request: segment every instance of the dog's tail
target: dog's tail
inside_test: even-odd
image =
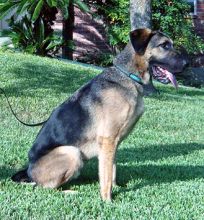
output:
[[[27,169],[29,168],[25,168],[25,169],[19,171],[10,178],[15,182],[31,182],[31,181],[27,173]]]

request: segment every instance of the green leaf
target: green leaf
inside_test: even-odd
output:
[[[61,12],[64,19],[68,19],[69,15],[68,13],[68,9],[70,1],[71,0],[59,0],[58,3],[57,7],[59,8]]]
[[[65,7],[60,9],[63,17],[64,19],[68,19],[69,16],[68,5],[65,9]]]
[[[42,19],[40,19],[39,28],[38,34],[37,35],[39,36],[36,36],[38,43],[42,43],[45,37],[45,32],[44,23]]]
[[[13,10],[13,9],[17,7],[16,4],[13,4],[9,2],[8,3],[4,3],[3,5],[3,2],[0,6],[0,21],[2,19],[7,15],[9,15],[7,14]],[[13,13],[14,15],[14,12]]]
[[[53,7],[52,2],[52,0],[46,0],[47,3],[49,7]]]
[[[79,7],[82,11],[90,13],[90,10],[87,4],[86,4],[80,0],[73,0],[74,4]]]
[[[24,21],[23,26],[23,32],[27,40],[31,39],[30,38],[30,36],[28,30],[27,25]]]
[[[22,2],[20,3],[16,12],[17,15],[21,15],[26,11],[29,4],[28,0],[22,0],[24,1],[20,1]]]
[[[33,38],[33,28],[32,23],[27,16],[25,17],[24,18],[23,22],[25,23],[27,30],[27,38],[30,42]]]
[[[44,3],[44,0],[40,0],[37,5],[32,16],[32,21],[35,22],[39,16]]]
[[[47,47],[46,46],[46,50],[50,50],[56,47],[57,46],[61,46],[62,42],[60,41],[51,41]]]
[[[51,3],[52,3],[52,7],[57,7],[57,0],[52,0]]]

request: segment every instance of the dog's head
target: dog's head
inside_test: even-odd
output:
[[[144,73],[148,72],[157,80],[162,83],[166,84],[171,82],[177,88],[177,83],[176,79],[174,75],[176,73],[182,72],[188,63],[185,57],[173,48],[173,42],[168,36],[163,33],[159,31],[152,31],[149,29],[136,29],[130,33],[130,39],[135,52],[136,67],[139,71]]]

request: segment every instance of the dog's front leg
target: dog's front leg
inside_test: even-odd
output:
[[[114,160],[113,166],[113,170],[112,183],[113,186],[117,186],[116,181],[116,163]]]
[[[99,170],[100,188],[101,196],[103,200],[111,201],[112,185],[114,175],[113,169],[115,169],[113,163],[114,165],[116,146],[113,139],[109,138],[102,138],[101,142],[100,140],[99,160]]]

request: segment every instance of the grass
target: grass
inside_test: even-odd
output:
[[[79,191],[73,195],[65,194],[58,190],[51,190],[13,183],[10,179],[11,175],[26,164],[28,151],[39,129],[26,127],[17,122],[10,112],[4,96],[0,94],[0,202],[1,206],[0,213],[0,219],[107,219],[196,219],[204,219],[204,89],[198,89],[182,87],[177,91],[170,86],[164,86],[160,84],[156,84],[162,95],[145,98],[146,111],[134,130],[120,146],[117,155],[118,168],[117,173],[117,181],[119,186],[113,189],[113,203],[105,203],[100,200],[97,167],[97,160],[93,160],[87,163],[79,179],[70,183],[64,187]],[[100,72],[50,59],[18,54],[0,53],[0,87],[4,88],[9,97],[13,107],[21,119],[27,122],[36,122],[46,119],[54,108],[62,102],[84,83]]]

